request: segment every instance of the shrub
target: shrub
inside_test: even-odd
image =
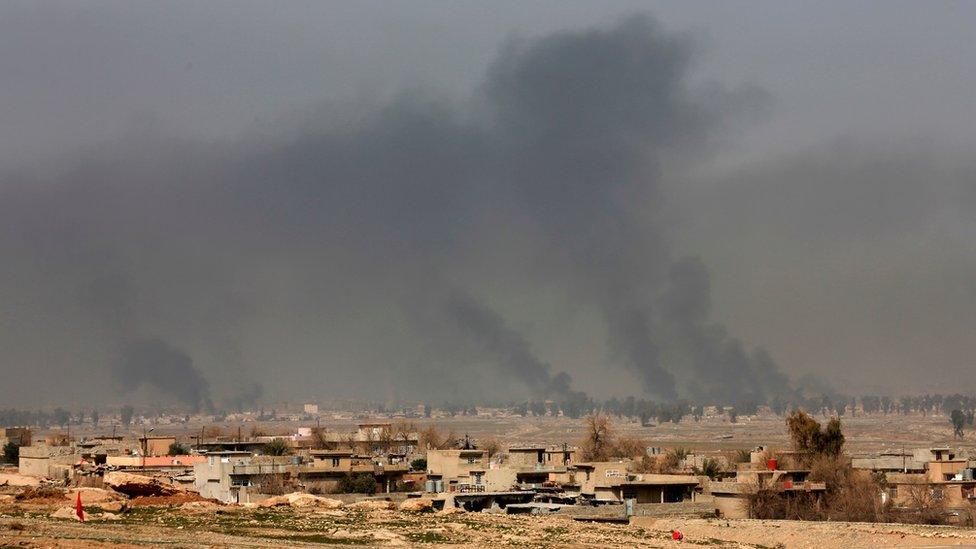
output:
[[[275,438],[264,445],[263,450],[263,454],[271,456],[281,456],[290,455],[292,452],[292,448],[286,439],[279,438]]]
[[[836,456],[841,454],[845,439],[841,429],[840,419],[834,418],[830,419],[825,427],[801,410],[795,410],[787,417],[786,422],[793,448],[799,451],[809,453],[811,460],[821,455]]]
[[[284,476],[277,474],[270,474],[264,476],[261,480],[259,485],[260,493],[270,495],[282,495],[286,493],[286,486]]]
[[[375,478],[372,474],[364,473],[362,474],[348,475],[344,477],[339,481],[336,492],[339,493],[359,493],[371,495],[375,493],[377,488],[377,484]]]
[[[19,463],[19,446],[12,441],[8,441],[3,447],[3,461],[8,463],[15,464]]]
[[[169,445],[168,451],[168,455],[172,456],[181,455],[186,455],[190,454],[191,450],[187,445],[177,442],[175,442]]]
[[[695,467],[693,472],[697,475],[701,475],[706,476],[710,479],[716,479],[722,474],[722,468],[717,459],[707,458],[703,460],[701,468]]]

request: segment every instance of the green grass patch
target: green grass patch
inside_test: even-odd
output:
[[[452,541],[449,537],[437,532],[426,531],[422,532],[414,532],[406,534],[406,538],[410,541],[416,543],[452,543]]]

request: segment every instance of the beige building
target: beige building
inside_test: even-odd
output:
[[[705,492],[713,497],[716,508],[722,517],[731,518],[751,518],[748,502],[751,495],[759,493],[774,493],[784,498],[809,497],[821,498],[827,489],[825,483],[808,481],[810,470],[802,467],[806,453],[789,451],[770,453],[761,447],[752,453],[750,463],[738,463],[735,479],[728,481],[707,481],[704,485]]]
[[[229,451],[208,453],[205,461],[193,465],[194,477],[194,488],[202,497],[216,499],[225,503],[256,503],[268,497],[262,490],[265,483],[273,483],[277,486],[288,486],[293,468],[292,461],[288,458],[278,457],[274,459],[267,456],[254,457],[249,452]],[[290,492],[292,488],[284,488]]]
[[[139,438],[139,448],[140,452],[145,451],[147,456],[164,456],[168,455],[170,446],[178,441],[174,436],[149,436]]]
[[[69,446],[32,445],[20,448],[19,459],[19,474],[42,478],[65,479],[72,477],[73,466],[82,460],[82,455],[76,448]]]
[[[628,468],[633,462],[629,460],[578,463],[573,467],[575,481],[579,483],[581,495],[585,498],[607,501],[620,501],[633,498],[638,503],[675,503],[694,500],[696,488],[701,484],[697,477],[684,475],[629,473]]]
[[[427,480],[442,482],[444,492],[467,491],[487,491],[485,475],[489,469],[487,453],[483,450],[475,449],[452,449],[450,450],[427,450]]]
[[[358,455],[387,454],[391,453],[410,454],[417,450],[419,438],[418,433],[412,431],[406,432],[402,426],[387,422],[358,423],[356,431],[346,433],[330,432],[324,432],[317,434],[311,442],[326,450],[348,450]]]
[[[21,447],[30,446],[32,443],[32,433],[31,429],[24,427],[8,427],[4,428],[0,428],[0,446],[6,445],[7,443],[12,442]]]
[[[350,451],[310,450],[310,464],[297,468],[296,473],[299,480],[309,489],[315,487],[318,491],[331,492],[337,489],[340,482],[343,478],[353,475],[369,474],[375,478],[378,492],[394,492],[402,486],[404,476],[409,467],[396,457],[359,456]]]

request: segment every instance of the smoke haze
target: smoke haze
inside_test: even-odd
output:
[[[445,85],[418,68],[408,85],[360,95],[315,73],[268,61],[267,78],[288,81],[311,97],[296,110],[276,103],[277,91],[243,123],[244,98],[230,95],[222,131],[213,136],[166,110],[175,101],[146,86],[138,55],[101,75],[142,91],[154,108],[69,146],[53,138],[49,155],[4,158],[0,178],[0,322],[0,369],[45,401],[100,398],[114,388],[157,395],[192,408],[331,396],[427,400],[622,395],[716,403],[758,402],[794,391],[790,378],[812,373],[835,379],[847,361],[866,366],[856,383],[875,390],[877,374],[891,367],[904,333],[952,350],[913,358],[962,365],[975,264],[965,252],[971,229],[973,165],[963,153],[935,149],[931,142],[842,139],[768,155],[734,152],[762,135],[781,98],[744,77],[709,80],[706,41],[649,15],[632,13],[614,18],[574,16],[580,23],[507,37],[493,34],[495,53],[465,57],[457,80]],[[179,83],[208,66],[213,81],[245,89],[218,54],[235,41],[192,27],[184,32],[200,49],[166,79]],[[58,28],[62,19],[43,7],[1,7],[23,25]],[[867,340],[844,339],[826,326],[838,315]],[[916,305],[931,303],[926,330],[904,319]],[[312,36],[299,29],[287,50],[302,60]],[[27,61],[3,59],[11,73],[33,82]],[[91,29],[79,40],[94,51],[113,50]],[[333,52],[330,61],[356,75],[351,59]],[[160,8],[141,7],[136,28]],[[0,397],[16,403],[22,393],[8,389]],[[55,54],[41,48],[39,67]],[[123,21],[134,16],[99,7]]]

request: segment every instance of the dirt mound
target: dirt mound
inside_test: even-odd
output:
[[[41,504],[64,504],[65,492],[63,489],[54,487],[28,487],[15,496],[15,500],[19,502]]]
[[[148,496],[173,496],[185,493],[185,490],[177,486],[163,482],[155,478],[123,472],[114,471],[105,474],[103,480],[106,485],[115,490],[131,497]]]
[[[329,509],[337,509],[343,507],[343,503],[338,500],[317,496],[310,494],[296,492],[280,496],[271,497],[257,504],[261,507],[290,506],[290,507],[303,508],[313,507]]]
[[[390,501],[376,500],[366,500],[353,503],[346,506],[347,509],[379,510],[391,510],[396,509],[396,504]]]
[[[99,488],[78,487],[69,489],[65,495],[66,499],[73,503],[80,493],[83,506],[91,505],[109,502],[122,502],[127,500],[126,496],[120,493],[110,490]]]
[[[399,507],[401,511],[422,512],[431,510],[433,506],[433,502],[429,499],[421,498],[411,498],[404,501]]]
[[[49,516],[52,518],[59,519],[80,520],[77,515],[75,509],[71,507],[60,507]]]
[[[193,511],[211,511],[223,507],[222,504],[209,500],[204,500],[200,501],[193,501],[185,503],[180,506],[180,510]]]

